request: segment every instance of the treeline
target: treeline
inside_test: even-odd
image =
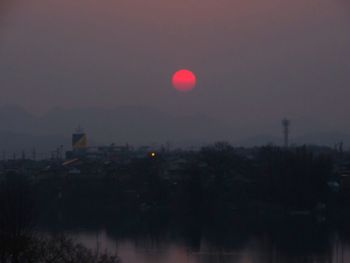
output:
[[[210,218],[212,214],[242,214],[254,216],[267,216],[271,215],[280,216],[290,212],[322,210],[331,205],[334,200],[334,194],[329,191],[328,182],[332,176],[333,162],[333,155],[315,154],[306,147],[287,149],[271,146],[256,148],[248,154],[243,154],[227,143],[218,143],[203,148],[198,152],[182,152],[177,154],[177,158],[183,160],[182,165],[177,167],[176,171],[169,174],[168,167],[172,164],[167,155],[160,153],[154,158],[136,159],[129,163],[124,165],[93,163],[86,163],[84,173],[84,166],[80,167],[83,172],[79,175],[49,177],[40,181],[36,186],[41,202],[42,211],[46,211],[46,216],[53,216],[56,211],[65,211],[64,214],[82,216],[90,220],[94,220],[96,214],[104,215],[108,218],[124,214],[146,213],[152,211],[157,211],[172,217],[185,217],[201,216]],[[99,171],[93,176],[87,176],[91,170]]]

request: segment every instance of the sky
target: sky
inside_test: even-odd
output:
[[[91,107],[102,108],[112,108],[122,106],[134,106],[151,107],[163,112],[178,115],[202,115],[232,125],[242,136],[249,131],[253,134],[258,130],[265,134],[278,129],[282,117],[288,117],[297,124],[294,130],[300,134],[320,130],[350,133],[350,124],[348,120],[350,88],[350,4],[345,0],[185,0],[169,1],[163,0],[10,0],[0,2],[0,105],[17,105],[34,114],[44,114],[52,108],[70,109]],[[183,68],[191,69],[197,75],[198,83],[193,92],[181,93],[172,88],[171,79],[173,72]]]

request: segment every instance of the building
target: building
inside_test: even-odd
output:
[[[85,150],[86,149],[88,144],[86,132],[85,134],[80,126],[76,129],[76,132],[72,134],[72,145],[73,151]]]

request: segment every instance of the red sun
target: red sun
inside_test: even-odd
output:
[[[192,90],[196,85],[197,79],[194,73],[191,71],[184,69],[183,69],[174,73],[174,74],[172,78],[172,83],[175,89],[182,92],[187,92]]]

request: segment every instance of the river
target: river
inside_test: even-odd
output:
[[[81,229],[77,230],[71,230],[67,232],[74,239],[92,249],[97,249],[102,252],[107,251],[111,253],[117,253],[124,263],[244,263],[288,263],[292,262],[305,263],[329,263],[350,262],[350,244],[347,233],[331,229],[326,225],[306,227],[282,225],[267,231],[253,231],[248,234],[245,230],[238,230],[236,234],[229,228],[226,233],[212,231],[209,235],[196,231],[187,236],[177,235],[172,232],[157,234],[146,234],[118,237],[104,229],[94,231]]]

